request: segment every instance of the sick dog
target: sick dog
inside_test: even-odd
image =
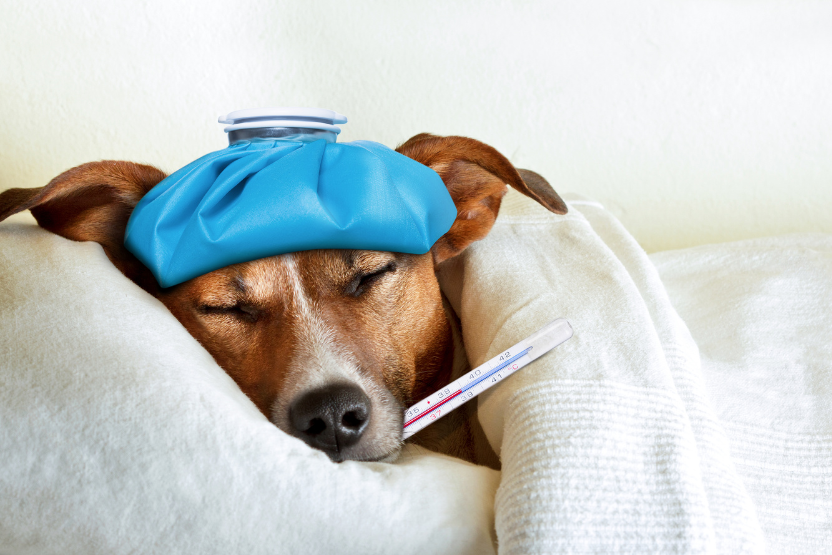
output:
[[[134,206],[167,175],[154,167],[121,161],[91,162],[69,170],[41,188],[8,190],[0,194],[0,221],[28,208],[42,228],[71,240],[98,242],[117,269],[148,293],[159,299],[225,370],[266,417],[280,429],[325,452],[333,460],[394,461],[402,445],[403,412],[412,404],[468,370],[458,320],[441,293],[437,277],[442,265],[488,234],[497,217],[507,184],[558,215],[568,212],[565,203],[545,180],[533,172],[517,169],[494,148],[470,138],[419,134],[395,150],[435,170],[443,180],[459,213],[450,230],[424,255],[354,250],[316,250],[280,255],[228,266],[163,290],[152,275],[123,245],[125,228]],[[439,452],[495,468],[500,465],[477,420],[472,402],[415,435],[410,441]]]

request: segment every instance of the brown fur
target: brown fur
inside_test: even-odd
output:
[[[315,313],[325,320],[333,340],[365,378],[390,393],[402,410],[453,378],[454,359],[460,360],[451,325],[454,316],[446,310],[435,274],[436,267],[486,235],[496,220],[506,183],[557,213],[566,213],[566,206],[540,175],[517,169],[493,148],[472,139],[419,134],[396,150],[438,171],[457,206],[458,216],[450,230],[425,255],[337,250],[322,250],[294,253],[291,260],[278,256],[228,266],[167,289],[160,289],[149,271],[122,245],[126,223],[137,202],[166,175],[154,167],[125,162],[106,161],[84,164],[61,174],[44,187],[33,189],[11,189],[0,194],[0,220],[28,208],[43,228],[72,240],[99,242],[114,265],[129,278],[162,301],[183,325],[212,355],[268,418],[275,403],[285,402],[304,367],[306,323],[302,302],[313,302]],[[496,466],[500,463],[489,449],[472,410],[467,406],[413,437],[416,442],[468,460]],[[292,272],[299,274],[299,284],[292,286]],[[370,450],[367,458],[383,456]]]

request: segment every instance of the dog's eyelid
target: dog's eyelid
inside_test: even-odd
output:
[[[208,304],[203,304],[199,306],[199,311],[204,314],[209,315],[229,315],[244,318],[253,321],[260,317],[262,311],[253,305],[239,302],[238,303],[225,305],[225,304],[214,305]]]
[[[230,302],[216,301],[207,301],[205,302],[201,302],[198,306],[199,310],[211,311],[212,310],[218,311],[223,310],[231,310],[236,308],[242,305],[242,303],[235,301]]]
[[[391,261],[382,267],[368,272],[360,273],[356,278],[361,282],[379,277],[384,274],[388,273],[395,272],[397,268],[397,264],[395,261]]]
[[[348,295],[357,297],[364,293],[371,285],[386,274],[395,272],[398,266],[395,260],[389,262],[384,266],[373,271],[358,273],[347,286],[345,291]]]
[[[370,273],[375,274],[387,272],[392,272],[396,270],[398,266],[397,262],[394,260],[392,260],[384,266]]]
[[[347,251],[343,256],[347,268],[351,271],[359,273],[372,273],[385,267],[389,264],[394,263],[399,259],[400,253],[385,252],[377,251]]]

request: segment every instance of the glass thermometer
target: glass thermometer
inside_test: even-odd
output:
[[[433,422],[452,411],[572,337],[573,330],[567,319],[557,319],[542,328],[538,331],[446,386],[410,407],[405,413],[403,439],[407,439]]]

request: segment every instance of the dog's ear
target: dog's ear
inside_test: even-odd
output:
[[[49,231],[75,241],[92,241],[100,243],[108,257],[117,268],[129,278],[148,291],[158,288],[152,274],[124,247],[123,242],[127,222],[133,209],[142,197],[160,181],[166,177],[163,172],[151,166],[119,161],[101,161],[84,164],[61,174],[44,187],[28,189],[10,189],[0,193],[0,221],[18,212],[29,209],[40,226]]]
[[[488,234],[497,216],[507,184],[557,214],[566,214],[567,206],[544,178],[528,170],[517,170],[506,158],[493,148],[481,142],[469,138],[454,136],[441,137],[424,133],[413,137],[398,147],[397,151],[435,170],[443,180],[457,208],[458,215],[450,230],[437,241],[431,250],[436,265],[457,255],[473,242],[483,238]]]

